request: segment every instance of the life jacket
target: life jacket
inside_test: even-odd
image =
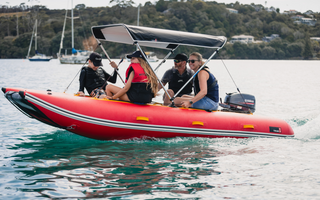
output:
[[[208,71],[207,70],[205,66],[202,70],[205,70],[209,75],[209,79],[207,81],[207,92],[206,96],[215,102],[219,102],[219,87],[217,79],[215,78],[213,74]],[[198,73],[194,80],[194,88],[195,96],[200,90],[198,75],[200,73]]]
[[[185,74],[187,75],[181,76],[179,76],[179,72],[173,68],[172,71],[173,75],[171,80],[169,82],[169,86],[168,88],[173,90],[175,94],[179,91],[192,76],[192,74],[188,72],[187,68]],[[192,91],[192,81],[191,81],[185,86],[180,93],[181,94],[190,94]]]
[[[127,68],[126,73],[126,81],[125,81],[126,83],[129,77],[129,72],[131,67],[133,68],[134,72],[134,77],[132,81],[132,83],[147,83],[149,82],[146,75],[144,70],[139,63],[131,63],[129,67]]]

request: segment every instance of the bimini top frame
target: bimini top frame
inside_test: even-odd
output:
[[[133,45],[136,45],[142,53],[150,67],[154,71],[146,58],[147,58],[140,46],[157,48],[170,50],[170,51],[156,69],[158,69],[173,52],[179,45],[194,46],[194,47],[211,48],[216,49],[213,53],[208,59],[199,69],[194,75],[177,93],[172,99],[167,91],[158,77],[157,77],[159,82],[169,97],[173,100],[180,92],[195,76],[211,59],[217,52],[220,49],[226,44],[227,38],[223,36],[217,36],[195,33],[186,32],[147,27],[137,26],[122,24],[113,24],[109,25],[97,26],[92,27],[92,33],[97,40],[99,44],[102,48],[107,57],[111,60],[101,45],[100,40]]]
[[[101,40],[120,43],[131,44],[138,42],[140,46],[152,47],[171,50],[174,49],[179,45],[183,45],[200,47],[207,48],[222,48],[224,44],[227,39],[223,36],[216,36],[194,33],[162,29],[137,26],[122,24],[111,24],[113,25],[96,26],[92,27],[92,33],[96,39]]]

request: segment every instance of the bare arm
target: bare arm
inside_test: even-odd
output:
[[[192,98],[192,99],[185,101],[182,102],[182,106],[187,108],[191,106],[190,100],[194,103],[198,101],[204,97],[206,96],[207,92],[207,80],[209,79],[209,75],[206,71],[202,70],[198,73],[198,77],[200,90],[197,95]]]
[[[130,89],[132,81],[134,77],[134,72],[131,72],[127,81],[127,82],[123,88],[112,97],[114,99],[115,99],[119,98],[125,94],[126,94],[126,92]]]

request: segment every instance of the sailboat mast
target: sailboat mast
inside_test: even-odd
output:
[[[66,9],[65,17],[64,22],[62,33],[60,44],[59,53],[58,51],[58,56],[61,56],[61,51],[63,47],[63,42],[65,30],[66,23],[67,15],[68,10]]]
[[[74,23],[73,20],[74,22],[73,17],[73,1],[71,0],[71,20],[72,34],[72,49],[74,49]]]
[[[35,27],[35,52],[37,55],[37,20],[36,18]]]
[[[139,4],[138,7],[137,20],[137,26],[139,26],[139,22],[140,8],[141,4]],[[137,46],[136,47],[136,51],[138,51],[139,50]]]
[[[35,25],[34,24],[32,35],[29,46],[28,53],[26,58],[28,59],[29,57],[32,44],[34,34],[36,25],[36,22]]]
[[[139,26],[139,18],[140,8],[141,4],[138,5],[138,9],[137,22],[137,26]]]

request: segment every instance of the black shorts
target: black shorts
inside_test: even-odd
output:
[[[127,92],[127,95],[129,99],[131,102],[142,103],[149,103],[152,101],[153,95],[152,91],[151,90],[150,86],[146,86],[146,84],[144,83],[132,83],[131,87],[130,88]]]

